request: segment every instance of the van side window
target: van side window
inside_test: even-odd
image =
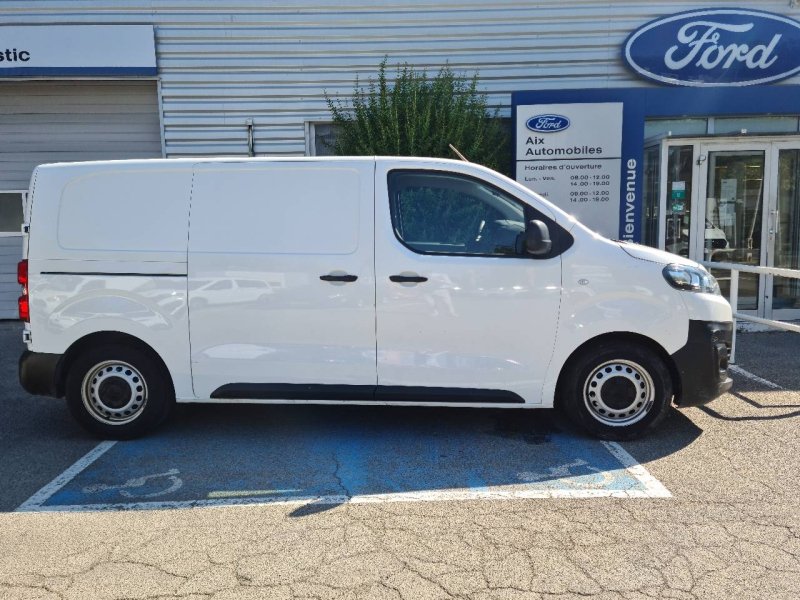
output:
[[[490,185],[473,178],[454,173],[431,171],[398,170],[390,172],[388,182],[392,223],[396,236],[402,243],[415,252],[426,254],[494,256],[522,256],[522,235],[525,230],[525,211],[522,203]]]

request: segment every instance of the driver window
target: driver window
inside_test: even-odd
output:
[[[390,210],[394,229],[398,239],[415,252],[427,254],[457,254],[487,256],[521,256],[525,228],[524,207],[522,203],[493,187],[476,179],[458,174],[432,171],[392,171],[389,175]]]

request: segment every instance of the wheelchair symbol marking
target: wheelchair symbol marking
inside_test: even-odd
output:
[[[154,474],[130,479],[123,484],[115,485],[97,484],[84,487],[82,491],[87,494],[93,494],[111,490],[118,490],[121,495],[127,498],[152,498],[162,496],[173,493],[182,487],[183,481],[178,477],[179,469],[171,469],[163,473]],[[137,493],[128,490],[132,488],[139,488],[145,485],[149,480],[161,477],[166,477],[172,484],[165,490],[149,493]]]
[[[615,479],[614,475],[607,471],[602,471],[592,466],[587,462],[581,459],[577,459],[569,463],[548,468],[548,473],[530,472],[523,472],[518,474],[519,478],[526,483],[536,483],[555,480],[569,487],[579,488],[602,489],[610,485]],[[575,474],[570,471],[574,468],[581,468],[590,473]]]

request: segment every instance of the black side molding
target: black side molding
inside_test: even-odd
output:
[[[187,273],[154,273],[132,272],[92,272],[62,271],[42,271],[40,275],[67,275],[90,276],[100,276],[104,277],[108,276],[127,277],[187,277]]]
[[[269,384],[247,383],[233,383],[221,386],[211,394],[211,398],[218,399],[248,399],[271,400],[287,399],[296,400],[351,400],[356,401],[373,400],[375,387],[370,385],[335,385],[313,384]]]
[[[330,385],[324,384],[280,384],[232,383],[221,386],[210,395],[214,399],[294,400],[370,401],[428,403],[466,403],[524,404],[524,399],[517,394],[509,391],[466,388],[450,388],[411,386]]]
[[[514,392],[501,390],[463,388],[448,388],[405,386],[377,386],[374,399],[378,401],[405,402],[454,403],[493,403],[506,404],[511,403],[524,404],[524,399]]]

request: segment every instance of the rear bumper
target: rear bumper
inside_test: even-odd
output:
[[[21,355],[19,361],[19,379],[22,386],[28,393],[36,395],[57,397],[56,384],[56,375],[62,354],[37,353],[26,350]]]
[[[687,344],[671,356],[676,366],[680,379],[680,393],[676,395],[676,404],[681,407],[686,407],[706,404],[729,390],[733,383],[728,374],[728,368],[733,332],[733,322],[723,322],[690,320]]]

